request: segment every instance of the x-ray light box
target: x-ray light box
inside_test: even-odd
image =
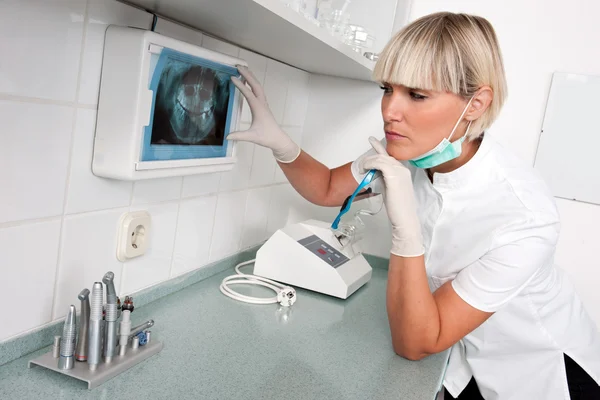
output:
[[[106,33],[92,166],[93,173],[98,176],[123,180],[133,180],[216,172],[232,169],[236,161],[234,143],[226,140],[228,133],[237,129],[242,103],[241,95],[230,81],[231,76],[239,76],[236,65],[248,66],[245,61],[142,29],[116,26],[109,26]]]

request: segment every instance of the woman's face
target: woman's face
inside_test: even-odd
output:
[[[431,150],[440,143],[443,139],[448,137],[469,102],[462,97],[452,93],[413,89],[398,85],[383,84],[382,88],[384,92],[381,105],[387,144],[387,150],[390,155],[399,160],[409,160],[415,158]],[[464,135],[468,123],[464,117],[451,138],[452,142]]]

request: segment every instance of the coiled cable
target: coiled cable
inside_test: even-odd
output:
[[[296,300],[296,292],[293,288],[286,286],[274,281],[260,276],[249,274],[245,274],[240,271],[240,267],[255,263],[255,258],[238,264],[235,268],[236,274],[224,278],[219,288],[223,294],[233,299],[244,302],[254,304],[268,304],[279,303],[283,306],[287,307],[293,305]],[[276,296],[267,298],[261,298],[244,295],[233,290],[229,285],[234,285],[237,284],[248,284],[266,287],[275,291]]]

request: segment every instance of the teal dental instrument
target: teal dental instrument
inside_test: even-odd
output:
[[[369,170],[363,179],[353,193],[344,202],[341,208],[339,213],[333,222],[331,226],[332,229],[337,230],[342,216],[347,213],[350,209],[352,203],[356,196],[368,185],[375,179],[375,176],[378,171],[374,169]]]

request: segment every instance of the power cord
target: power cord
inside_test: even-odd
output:
[[[232,275],[224,278],[219,288],[222,293],[231,298],[240,301],[253,304],[269,304],[278,303],[284,307],[288,307],[294,304],[296,300],[296,291],[292,287],[286,286],[269,279],[255,275],[245,274],[240,271],[241,267],[255,263],[255,258],[239,264],[235,266],[236,275]],[[234,285],[237,284],[252,284],[266,287],[275,291],[276,296],[268,298],[260,298],[243,295],[233,290],[229,285]]]

